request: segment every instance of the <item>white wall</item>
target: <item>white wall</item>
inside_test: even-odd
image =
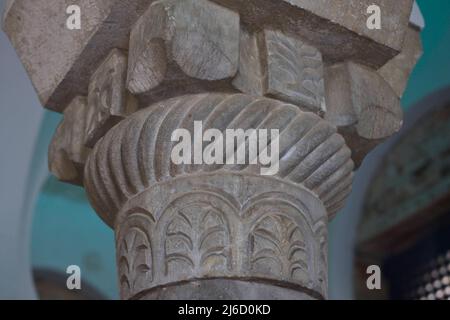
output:
[[[23,212],[27,212],[24,200],[29,192],[27,183],[28,177],[31,173],[31,162],[33,158],[35,142],[37,137],[44,112],[22,65],[4,33],[0,32],[0,152],[0,298],[34,298],[35,294],[31,279],[29,259],[29,230],[31,217]],[[1,9],[5,5],[5,0],[0,0]]]

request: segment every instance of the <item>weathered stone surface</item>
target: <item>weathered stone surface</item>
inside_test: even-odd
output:
[[[88,193],[97,194],[100,198],[94,202],[98,213],[111,225],[115,222],[111,218],[131,195],[152,185],[184,175],[221,171],[260,174],[261,164],[231,165],[185,164],[175,165],[171,159],[171,150],[176,143],[171,140],[172,132],[178,128],[184,128],[193,134],[194,121],[202,121],[204,129],[215,128],[223,132],[227,129],[276,129],[280,130],[279,145],[279,170],[274,176],[305,187],[313,191],[331,207],[343,204],[343,200],[335,197],[338,192],[348,192],[348,179],[351,183],[353,163],[350,159],[350,152],[341,136],[336,133],[336,128],[313,113],[299,111],[298,107],[275,100],[239,94],[198,94],[179,97],[160,102],[133,114],[108,132],[92,156],[86,168],[86,174],[91,177],[86,184]],[[97,167],[105,167],[106,173],[118,170],[122,172],[113,183],[106,177],[98,175]],[[115,149],[114,145],[118,148],[116,153],[106,151]],[[336,211],[329,211],[331,216]],[[246,148],[247,155],[250,148]],[[122,144],[123,150],[119,151]],[[226,164],[224,151],[223,156]]]
[[[7,16],[9,11],[16,0],[8,0],[4,1],[4,10],[2,16],[2,26]]]
[[[138,297],[142,300],[311,300],[318,299],[300,290],[296,290],[291,288],[285,288],[263,283],[226,279],[206,279],[204,280],[198,280],[185,283],[180,283],[175,285],[148,291]]]
[[[140,299],[189,298],[320,299],[327,296],[327,222],[343,206],[352,186],[354,159],[358,164],[368,151],[397,130],[401,124],[399,97],[417,55],[417,34],[410,35],[403,46],[412,0],[350,0],[346,1],[304,0],[184,0],[78,1],[84,14],[82,31],[65,30],[67,0],[15,0],[8,3],[4,27],[29,73],[42,101],[47,107],[60,111],[71,101],[49,150],[50,168],[60,179],[84,185],[93,206],[99,215],[116,232],[117,260],[122,297]],[[265,147],[249,150],[249,141],[244,137],[234,151],[241,150],[247,162],[236,164],[175,164],[170,157],[174,146],[171,136],[178,128],[193,136],[195,121],[202,121],[204,130],[215,129],[221,134],[228,129],[279,129],[279,170],[271,176],[262,175],[262,164],[249,164],[250,158],[268,151]],[[378,4],[382,11],[382,30],[366,29],[367,6]],[[143,110],[137,111],[136,99]]]
[[[253,29],[280,29],[286,34],[294,34],[321,51],[328,61],[350,60],[375,67],[381,67],[400,50],[411,6],[411,0],[373,2],[381,6],[384,19],[383,30],[368,30],[365,25],[367,1],[334,2],[297,0],[284,1],[278,0],[252,0],[243,2],[234,0],[216,0],[222,7],[206,0],[182,1],[165,0],[156,5],[171,9],[164,15],[157,13],[158,18],[147,20],[148,26],[158,27],[154,30],[166,30],[164,36],[152,37],[166,41],[170,37],[173,50],[166,52],[169,61],[173,60],[187,76],[211,81],[231,77],[236,71],[238,58],[239,15],[225,8],[230,7],[242,15],[245,25]],[[112,48],[127,48],[129,31],[132,25],[152,2],[148,0],[134,0],[125,2],[116,0],[83,0],[79,2],[83,15],[82,30],[69,30],[64,27],[67,18],[66,9],[71,1],[16,0],[9,3],[5,15],[4,27],[30,75],[43,105],[51,109],[62,111],[75,95],[87,95],[87,81],[92,73]],[[173,73],[167,77],[179,82],[169,89],[182,86],[192,88],[193,84],[179,83],[180,74],[168,67],[168,72],[164,68],[162,45],[151,43],[150,36],[138,49],[138,63],[132,65],[141,71],[139,76],[132,72],[130,90],[140,92],[161,82],[162,74]],[[152,76],[144,76],[152,70],[156,73]],[[151,81],[147,77],[157,77]],[[190,88],[183,91],[188,94]],[[170,21],[162,21],[170,17]]]
[[[232,77],[236,74],[239,56],[239,14],[206,0],[187,0],[183,1],[163,0],[152,4],[147,11],[138,21],[132,32],[130,46],[130,66],[128,74],[128,87],[132,93],[144,93],[160,85],[164,79],[173,77],[168,72],[168,64],[173,61],[187,77],[205,80],[219,80]]]
[[[269,30],[265,32],[265,37],[267,52],[268,74],[268,94],[272,95],[277,98],[281,98],[301,106],[305,106],[315,110],[325,110],[325,105],[322,55],[317,49],[296,38],[287,36],[281,32]]]
[[[88,110],[87,99],[79,95],[71,102],[64,112],[64,117],[61,123],[57,129],[49,148],[49,169],[59,180],[79,185],[83,185],[83,177],[84,165],[90,150],[84,146],[84,140],[87,124],[87,114]]]
[[[325,106],[322,57],[319,51],[297,38],[287,36],[280,31],[266,30],[261,33],[251,34],[244,31],[241,36],[241,46],[239,72],[233,83],[235,87],[246,93],[262,96],[267,95],[302,106],[315,111],[325,111]]]
[[[381,67],[396,55],[401,50],[412,7],[413,0],[362,0],[335,1],[331,0],[249,0],[245,1],[237,0],[211,0],[215,2],[230,8],[240,13],[242,22],[254,30],[259,30],[263,28],[281,30],[287,34],[294,34],[319,50],[328,61],[335,62],[350,60],[376,68]],[[366,21],[368,17],[367,8],[373,4],[379,5],[382,11],[382,30],[371,30],[367,28]]]
[[[135,98],[129,94],[125,87],[127,67],[127,58],[125,54],[118,49],[114,49],[94,73],[90,82],[88,99],[89,113],[88,117],[89,123],[87,130],[85,145],[92,148],[98,140],[111,128],[128,115],[137,110],[137,102]]]
[[[284,0],[296,7],[301,8],[344,27],[359,35],[364,36],[386,46],[395,49],[397,52],[401,50],[403,41],[412,10],[413,0],[348,0],[344,1],[322,0]],[[376,29],[372,30],[368,28],[366,22],[368,17],[367,10],[371,5],[376,5],[380,7],[381,11],[382,25],[380,30]]]
[[[401,53],[394,58],[379,70],[379,72],[382,76],[391,86],[399,97],[402,97],[405,90],[411,73],[422,54],[422,46],[420,36],[420,32],[417,28],[410,26],[406,34],[405,41]]]
[[[388,83],[375,71],[369,68],[350,62],[328,66],[325,71],[327,111],[324,118],[339,127],[348,144],[352,146],[353,158],[358,165],[368,151],[382,140],[388,137],[400,129],[403,115],[399,98]]]
[[[302,112],[298,107],[275,100],[239,94],[202,94],[184,96],[163,101],[133,114],[112,129],[97,144],[87,162],[85,186],[92,204],[102,219],[111,226],[115,226],[122,297],[131,298],[156,287],[175,285],[182,281],[204,278],[263,279],[275,281],[317,298],[325,297],[326,293],[326,222],[341,207],[350,191],[353,167],[349,150],[335,128],[312,113]],[[272,176],[260,176],[260,165],[242,165],[174,164],[170,157],[174,144],[170,138],[175,128],[183,128],[193,133],[194,121],[202,121],[205,128],[229,129],[240,128],[280,129],[280,155],[279,171]],[[278,288],[280,297],[287,297]]]
[[[128,48],[129,32],[132,25],[149,4],[149,0],[133,0],[129,1],[109,0],[80,0],[75,3],[81,7],[82,19],[82,30],[70,30],[65,27],[68,16],[65,9],[75,2],[70,0],[16,0],[10,2],[5,13],[3,28],[8,35],[28,73],[37,92],[43,106],[61,112],[76,95],[87,95],[89,79],[93,72],[99,64],[113,48]]]
[[[253,283],[276,282],[279,286],[289,287],[315,298],[326,297],[326,219],[326,211],[317,198],[307,190],[268,178],[224,173],[211,175],[199,174],[190,178],[175,179],[149,188],[128,201],[117,216],[116,226],[117,251],[122,299],[129,299],[138,296],[149,289],[177,285],[181,282],[202,278],[228,279],[255,279]]]
[[[171,36],[169,10],[163,3],[156,2],[142,15],[133,28],[130,37],[129,62],[127,81],[127,87],[133,93],[142,93],[150,90],[160,85],[166,76],[168,61],[166,46],[166,41],[169,41]]]
[[[233,81],[233,86],[243,92],[249,94],[262,96],[266,94],[268,85],[267,80],[267,50],[265,50],[265,40],[263,32],[251,32],[244,28],[240,31],[240,45],[239,66],[237,74]]]
[[[175,5],[173,15],[175,22],[172,47],[172,54],[174,59],[183,71],[189,76],[207,80],[216,80],[234,76],[237,70],[238,63],[239,39],[239,14],[206,0],[185,0],[180,3]]]

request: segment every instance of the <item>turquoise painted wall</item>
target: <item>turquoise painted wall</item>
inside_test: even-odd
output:
[[[108,298],[117,298],[118,294],[115,268],[114,237],[112,230],[105,226],[88,204],[84,190],[79,187],[64,185],[51,176],[45,184],[36,204],[32,238],[32,263],[34,267],[49,269],[65,274],[66,268],[70,265],[76,265],[81,268],[82,286],[84,281],[95,288],[104,296]]]
[[[118,287],[116,271],[114,240],[114,232],[104,224],[90,206],[83,188],[60,182],[49,174],[48,180],[40,188],[40,193],[34,206],[31,243],[31,261],[33,268],[46,269],[67,276],[66,270],[69,265],[77,265],[81,268],[82,284],[87,284],[95,289],[104,297],[108,299],[118,299]],[[40,130],[35,154],[33,160],[33,167],[38,168],[42,166],[41,161],[47,161],[47,149],[56,128],[62,117],[59,113],[47,112]],[[37,179],[34,171],[32,169],[29,179],[31,189]]]
[[[415,103],[430,94],[440,89],[450,86],[450,0],[417,0],[425,19],[426,26],[422,33],[422,40],[424,53],[413,72],[410,79],[407,90],[402,100],[403,108],[407,109]]]

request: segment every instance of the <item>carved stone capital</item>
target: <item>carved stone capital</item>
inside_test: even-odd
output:
[[[353,164],[350,158],[351,152],[334,126],[312,113],[301,111],[297,106],[266,98],[258,98],[243,94],[199,94],[178,97],[159,102],[133,114],[108,132],[104,138],[96,145],[87,163],[85,172],[86,178],[85,185],[97,211],[110,226],[114,225],[115,215],[129,198],[155,184],[180,177],[194,175],[205,172],[221,172],[260,175],[261,164],[230,165],[226,163],[224,151],[222,164],[189,164],[175,165],[171,159],[171,152],[176,143],[172,141],[171,136],[175,129],[185,129],[194,135],[194,121],[202,121],[204,130],[211,128],[217,129],[223,132],[227,129],[278,129],[280,133],[279,140],[279,170],[272,178],[303,186],[315,194],[323,202],[331,216],[343,206],[343,201],[350,191],[353,172]],[[248,159],[249,148],[247,140],[245,150]]]
[[[129,0],[80,0],[79,5],[85,16],[83,29],[75,31],[63,29],[68,0],[15,0],[10,2],[5,13],[4,28],[29,74],[44,106],[65,114],[49,150],[49,168],[61,180],[85,186],[90,201],[101,218],[115,230],[122,298],[138,299],[189,298],[318,299],[327,297],[326,224],[343,206],[351,188],[354,169],[371,149],[397,131],[402,125],[401,97],[409,75],[421,52],[418,30],[408,24],[413,0],[245,0]],[[261,175],[264,166],[249,161],[252,156],[260,156],[268,148],[250,149],[246,138],[234,151],[244,147],[246,164],[216,163],[175,164],[172,157],[174,131],[181,128],[194,137],[196,121],[201,122],[204,130],[213,129],[222,134],[228,129],[271,129],[279,131],[279,169],[272,175]],[[367,28],[367,7],[377,5],[383,13],[383,27],[378,31]]]
[[[173,299],[183,297],[203,299],[261,299],[265,298],[282,299],[312,298],[321,299],[327,296],[327,255],[326,230],[327,220],[325,208],[314,194],[302,187],[271,178],[265,178],[252,175],[222,172],[218,173],[198,174],[188,177],[182,177],[152,186],[126,202],[116,217],[116,236],[119,277],[122,298],[166,298]],[[182,283],[192,286],[190,293],[183,293],[181,288],[174,290]],[[271,292],[253,290],[259,286],[271,288]],[[207,280],[209,284],[204,286],[196,284]]]
[[[165,294],[158,291],[161,286],[172,286],[184,281],[195,281],[199,279],[240,279],[240,284],[229,284],[246,287],[242,282],[270,283],[280,288],[272,296],[282,298],[290,295],[281,288],[295,288],[315,298],[326,297],[326,228],[328,217],[334,214],[342,205],[351,188],[353,164],[344,140],[331,125],[312,113],[299,111],[298,107],[275,100],[239,94],[198,94],[170,99],[148,107],[132,115],[111,130],[98,142],[88,160],[85,172],[85,187],[94,207],[103,219],[116,230],[122,297],[127,298],[146,295],[157,297]],[[174,143],[170,137],[175,128],[183,128],[194,134],[194,121],[202,121],[205,128],[217,128],[221,130],[236,128],[280,129],[280,160],[278,173],[273,176],[260,176],[260,165],[175,165],[170,158]],[[197,293],[204,298],[219,297],[228,293],[220,291],[214,294],[206,290]],[[255,293],[255,298],[262,297]]]

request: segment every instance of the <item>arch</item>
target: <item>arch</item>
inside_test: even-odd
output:
[[[332,223],[330,228],[329,243],[330,248],[329,267],[330,272],[329,276],[330,298],[351,299],[355,297],[353,289],[354,277],[354,249],[357,243],[357,238],[358,226],[364,214],[364,206],[367,193],[384,160],[393,150],[398,143],[415,129],[415,125],[428,117],[432,117],[434,113],[438,112],[444,108],[450,108],[450,87],[436,91],[416,104],[406,112],[403,128],[396,134],[369,154],[366,158],[356,174],[352,192],[349,197],[345,207]]]

